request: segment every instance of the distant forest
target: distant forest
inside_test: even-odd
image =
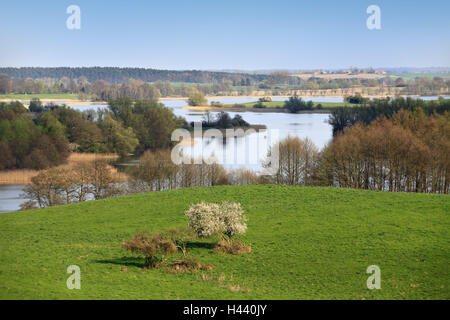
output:
[[[0,68],[0,74],[4,74],[14,79],[24,79],[29,78],[33,79],[46,78],[51,78],[60,79],[66,77],[70,79],[76,79],[81,77],[85,77],[87,81],[92,82],[103,80],[115,84],[123,83],[131,79],[141,80],[147,82],[163,81],[197,83],[220,83],[226,80],[242,83],[246,81],[259,82],[268,78],[269,74],[256,74],[216,72],[192,70],[188,71],[164,70],[137,68],[96,67],[74,67],[76,68],[66,67],[47,68],[39,67],[23,67],[21,68]]]
[[[90,67],[71,68],[67,67],[50,68],[34,67],[25,67],[21,68],[0,68],[0,94],[46,94],[65,93],[78,94],[79,98],[105,101],[122,97],[129,97],[133,100],[146,100],[157,99],[161,97],[189,97],[193,91],[198,91],[205,95],[279,95],[342,96],[360,94],[365,96],[428,95],[448,95],[450,91],[450,79],[439,77],[419,77],[406,79],[386,76],[377,79],[369,78],[324,78],[312,76],[308,78],[297,77],[286,71],[274,71],[269,74],[204,71],[195,70],[187,71],[163,70],[136,68]]]

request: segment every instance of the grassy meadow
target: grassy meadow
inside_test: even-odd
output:
[[[273,185],[249,185],[193,188],[133,195],[35,210],[0,214],[0,299],[450,299],[450,294],[450,218],[450,203],[448,195],[393,193],[317,187],[289,187]],[[138,230],[163,231],[173,226],[186,225],[187,219],[183,213],[191,204],[201,201],[216,202],[224,200],[241,202],[248,218],[248,232],[238,238],[254,249],[251,253],[243,255],[212,254],[213,243],[218,239],[203,239],[187,244],[191,255],[212,266],[214,270],[183,273],[170,273],[163,269],[149,270],[141,269],[145,260],[121,249],[121,242],[131,237]],[[366,268],[370,265],[378,265],[381,269],[381,290],[368,290]],[[68,265],[78,265],[81,269],[81,290],[66,289]]]
[[[80,99],[78,94],[68,93],[56,93],[54,94],[0,94],[0,100],[30,100],[34,98],[38,98],[42,100],[54,99],[57,100],[76,100]]]

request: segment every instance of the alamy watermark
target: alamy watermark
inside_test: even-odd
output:
[[[367,267],[366,272],[367,274],[371,274],[368,278],[366,283],[369,290],[377,289],[381,289],[381,270],[379,266],[375,265],[371,265]]]
[[[193,132],[180,128],[173,131],[171,136],[171,140],[178,143],[173,148],[171,154],[171,159],[174,164],[199,164],[204,163],[209,164],[244,165],[256,165],[265,162],[261,173],[264,175],[272,175],[277,172],[279,165],[279,151],[277,147],[277,143],[279,139],[279,130],[275,129],[268,130],[266,129],[257,131],[252,128],[245,129],[240,128],[236,129],[223,129],[225,130],[213,129],[203,130],[201,122],[195,122]],[[216,139],[221,142],[224,142],[221,147],[216,149],[214,156],[208,155],[203,148],[203,144],[204,140],[210,141],[212,139]],[[200,144],[200,148],[191,148],[192,141],[197,144]],[[239,149],[234,142],[237,138],[241,139]],[[190,153],[186,155],[186,149]]]
[[[79,6],[77,5],[71,5],[66,9],[66,13],[71,15],[67,18],[66,23],[66,25],[67,29],[72,30],[77,30],[81,29],[81,10]]]
[[[377,5],[371,5],[367,7],[366,13],[371,15],[367,18],[366,25],[369,30],[380,30],[381,28],[381,10],[379,6]]]
[[[67,279],[66,284],[67,288],[71,290],[74,289],[81,289],[81,271],[79,266],[75,265],[69,265],[67,269],[67,274],[71,274]]]

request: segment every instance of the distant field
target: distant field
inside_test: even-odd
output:
[[[377,74],[371,74],[367,73],[359,74],[314,74],[308,73],[310,74],[293,74],[292,76],[298,77],[306,80],[312,77],[316,78],[333,79],[377,79],[385,77],[387,75]]]
[[[30,100],[34,98],[45,99],[60,99],[75,100],[79,99],[79,98],[78,94],[0,94],[0,100],[8,99],[15,100]]]
[[[430,78],[439,77],[447,79],[450,79],[450,73],[423,73],[425,74],[417,73],[388,73],[389,76],[397,78],[400,77],[406,80],[410,80],[419,77]]]
[[[126,196],[29,211],[0,214],[0,299],[446,299],[450,299],[450,215],[449,195],[376,192],[347,189],[266,185],[191,188]],[[174,274],[163,270],[142,270],[143,258],[134,257],[119,246],[122,241],[129,238],[138,230],[166,230],[170,227],[187,224],[187,220],[183,213],[191,203],[202,201],[217,202],[224,200],[240,202],[248,217],[248,232],[239,238],[254,250],[248,255],[229,255],[213,254],[210,249],[216,239],[197,240],[188,245],[190,255],[212,265],[213,270]],[[78,265],[81,269],[81,290],[67,290],[66,283],[68,276],[66,270],[69,265]],[[375,264],[381,268],[381,290],[368,290],[366,268]]]

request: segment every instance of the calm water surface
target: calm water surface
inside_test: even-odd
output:
[[[27,200],[20,198],[24,185],[0,185],[0,213],[18,210],[20,204]]]
[[[273,140],[268,139],[262,142],[261,136],[257,134],[250,134],[243,137],[238,137],[224,144],[224,140],[219,138],[203,139],[195,139],[194,146],[186,146],[182,148],[182,153],[196,158],[203,153],[204,158],[213,157],[220,160],[227,169],[245,168],[257,171],[261,170],[261,163],[264,159],[271,144],[290,135],[302,138],[308,137],[321,150],[332,138],[332,128],[327,122],[329,114],[297,114],[269,112],[260,113],[254,112],[228,112],[233,117],[238,113],[250,124],[267,125],[268,136]],[[24,185],[0,185],[0,212],[6,212],[18,210],[20,204],[26,200],[20,198]],[[172,108],[175,115],[185,117],[188,122],[201,121],[204,113],[185,109],[182,108],[188,104],[183,100],[160,99],[166,106]],[[223,103],[243,103],[256,101],[258,98],[230,97],[229,98],[211,99],[207,102],[216,101]],[[107,105],[93,103],[85,106],[68,101],[69,106],[80,111],[91,109],[107,108]],[[343,98],[327,97],[312,97],[303,99],[318,102],[343,102]],[[284,101],[288,98],[273,97],[272,101]],[[425,100],[435,100],[439,97],[420,97]],[[277,133],[271,136],[271,132]],[[128,165],[133,165],[132,161]],[[56,103],[65,103],[60,101]]]

